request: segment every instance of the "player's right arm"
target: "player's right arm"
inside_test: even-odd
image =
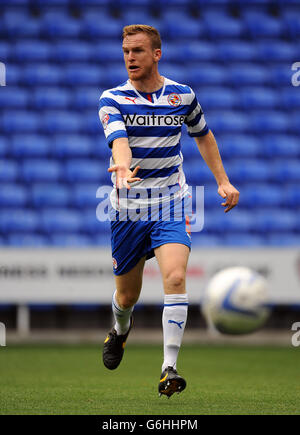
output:
[[[109,91],[104,91],[100,98],[99,105],[99,117],[102,124],[107,141],[109,146],[112,150],[112,154],[114,165],[107,170],[110,172],[115,172],[116,176],[116,187],[119,188],[125,187],[130,190],[129,182],[140,181],[140,178],[135,177],[139,167],[136,167],[132,172],[130,168],[132,157],[131,149],[130,149],[126,127],[124,121],[121,111],[120,105],[118,101],[118,97]]]
[[[129,183],[142,180],[135,176],[140,167],[138,166],[131,172],[130,168],[132,157],[132,153],[127,138],[118,138],[113,141],[112,148],[112,152],[113,160],[115,164],[107,170],[110,172],[116,172],[116,187],[119,188],[125,187],[128,189],[130,189]]]

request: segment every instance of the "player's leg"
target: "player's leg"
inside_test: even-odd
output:
[[[162,374],[159,389],[160,393],[165,394],[169,397],[175,392],[180,392],[185,388],[186,384],[184,379],[177,374],[176,369],[176,365],[179,351],[182,341],[185,326],[187,318],[188,300],[186,289],[186,272],[189,254],[189,247],[183,244],[177,243],[168,243],[155,248],[155,253],[160,269],[162,276],[165,296],[164,297],[164,307],[162,319],[164,343],[164,359],[162,367]]]
[[[132,326],[132,312],[135,304],[139,297],[142,286],[142,279],[144,266],[146,257],[142,257],[136,265],[129,272],[115,276],[116,290],[113,296],[112,305],[112,309],[115,321],[115,325],[108,334],[104,342],[103,351],[103,362],[106,367],[111,370],[116,369],[120,363],[123,357],[125,344],[131,328]]]

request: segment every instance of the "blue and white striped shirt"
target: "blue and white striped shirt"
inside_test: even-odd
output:
[[[146,95],[136,90],[129,80],[115,88],[104,91],[100,97],[99,116],[103,126],[106,138],[110,147],[115,139],[124,137],[128,139],[132,154],[131,170],[139,165],[141,168],[136,175],[143,180],[132,183],[131,196],[136,188],[139,193],[143,188],[147,194],[126,204],[128,208],[137,207],[137,202],[141,207],[153,204],[157,201],[157,197],[148,195],[151,190],[169,188],[175,196],[182,198],[187,192],[188,188],[182,166],[183,159],[180,141],[182,124],[186,123],[188,132],[191,137],[204,136],[209,131],[200,105],[192,89],[188,86],[164,78],[164,84],[162,89],[156,93]],[[113,171],[111,178],[114,186],[111,196],[112,205],[116,210],[120,207],[116,186],[116,176]],[[114,164],[111,156],[110,167]],[[166,200],[170,199],[166,196]]]

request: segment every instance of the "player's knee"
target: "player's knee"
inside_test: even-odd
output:
[[[184,290],[185,284],[185,272],[183,271],[177,270],[168,274],[165,280],[165,283],[168,290],[173,292],[175,293],[180,292]]]
[[[137,301],[138,300],[134,297],[130,295],[123,294],[118,296],[118,302],[119,306],[123,309],[132,308],[130,307],[134,306]]]

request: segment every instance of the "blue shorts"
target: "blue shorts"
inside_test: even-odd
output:
[[[121,275],[130,271],[139,261],[144,256],[148,259],[154,257],[154,249],[164,244],[171,243],[178,243],[186,245],[191,249],[191,236],[189,226],[189,214],[182,214],[182,218],[180,215],[180,220],[171,217],[169,221],[161,218],[161,212],[157,220],[148,220],[144,221],[140,220],[120,220],[118,211],[116,215],[116,220],[111,222],[111,239],[113,263],[113,271],[115,275]]]

